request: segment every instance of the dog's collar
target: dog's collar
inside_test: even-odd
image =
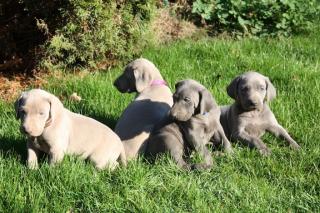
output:
[[[46,128],[50,126],[52,122],[52,118],[48,118],[45,124],[44,128]]]
[[[154,80],[151,82],[151,86],[156,86],[160,85],[161,87],[161,85],[166,86],[167,86],[167,85],[166,81],[162,80],[158,79],[160,80]]]

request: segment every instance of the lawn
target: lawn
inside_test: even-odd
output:
[[[227,96],[226,87],[235,76],[247,70],[257,70],[269,77],[277,89],[277,97],[270,105],[278,120],[301,146],[302,150],[297,152],[286,147],[283,142],[270,135],[266,134],[263,139],[272,150],[271,157],[261,157],[256,150],[250,150],[240,145],[234,145],[235,153],[231,156],[215,156],[215,166],[211,171],[189,172],[179,170],[170,159],[164,157],[154,165],[146,162],[142,159],[129,163],[128,168],[120,168],[113,172],[97,171],[91,163],[83,161],[73,156],[67,157],[59,166],[49,167],[46,158],[43,159],[38,170],[28,170],[24,162],[26,158],[25,139],[19,132],[19,123],[15,118],[13,103],[0,102],[0,212],[75,212],[79,211],[90,212],[111,211],[160,212],[192,212],[196,211],[203,212],[320,212],[320,135],[320,113],[319,109],[320,101],[320,31],[316,30],[309,35],[297,36],[290,38],[266,39],[259,40],[251,39],[236,40],[226,39],[204,39],[197,41],[185,40],[165,46],[146,49],[141,56],[152,60],[160,70],[172,89],[176,81],[188,78],[196,79],[206,86],[214,95],[220,105],[232,103],[232,99]],[[118,67],[106,72],[94,73],[82,76],[67,74],[49,78],[45,88],[62,99],[66,107],[76,112],[95,118],[113,128],[121,113],[134,96],[121,94],[111,84],[124,67]],[[76,91],[82,98],[81,102],[69,101],[68,96]]]

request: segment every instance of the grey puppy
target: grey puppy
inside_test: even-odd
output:
[[[152,134],[149,140],[147,150],[147,154],[154,155],[165,152],[169,152],[176,162],[179,167],[190,169],[206,169],[211,167],[213,163],[212,157],[206,146],[212,136],[216,134],[216,138],[222,141],[227,152],[231,152],[232,150],[230,142],[226,137],[219,121],[220,115],[220,110],[213,97],[205,87],[199,83],[193,80],[184,80],[179,82],[175,86],[176,90],[173,96],[174,103],[170,111],[171,120],[164,122],[163,126],[155,130]],[[185,162],[184,157],[186,150],[195,150],[201,155],[205,162],[197,164],[190,165]]]
[[[249,71],[237,77],[231,82],[227,88],[228,95],[235,100],[234,104],[227,106],[223,106],[221,109],[221,116],[220,120],[226,134],[229,139],[238,140],[250,147],[256,147],[262,155],[269,155],[271,152],[269,148],[263,143],[260,137],[267,131],[285,139],[292,148],[299,149],[300,147],[290,136],[287,132],[277,121],[274,115],[270,109],[267,103],[276,97],[276,90],[270,81],[269,78],[259,73],[253,71]]]
[[[115,87],[122,93],[131,93],[133,92],[137,94],[135,99],[124,110],[115,127],[115,131],[119,136],[123,143],[125,149],[127,160],[135,159],[140,154],[144,154],[147,140],[155,125],[157,125],[163,118],[167,116],[173,102],[171,92],[156,66],[150,61],[143,58],[139,58],[128,64],[121,75],[114,82]]]

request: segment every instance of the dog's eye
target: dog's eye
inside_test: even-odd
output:
[[[242,87],[241,90],[241,92],[247,92],[248,91],[248,87]]]
[[[264,89],[265,91],[265,87],[264,86],[260,86],[259,89],[263,91]]]
[[[39,115],[42,116],[44,115],[44,112],[39,112]]]
[[[189,103],[190,101],[191,103],[191,99],[187,97],[186,98],[185,96],[184,101]]]

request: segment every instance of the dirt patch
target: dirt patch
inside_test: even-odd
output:
[[[151,25],[151,29],[154,34],[156,42],[160,44],[167,43],[171,41],[173,41],[186,38],[191,38],[197,35],[201,32],[200,34],[203,34],[202,30],[196,27],[193,23],[183,20],[178,19],[178,18],[173,15],[170,15],[173,13],[171,8],[163,8],[162,9],[158,9],[158,11]]]
[[[32,76],[24,74],[13,74],[7,75],[3,73],[0,72],[0,99],[1,99],[7,102],[10,102],[17,98],[17,97],[21,92],[22,91],[31,86],[35,88],[39,88],[48,82],[45,79],[46,74],[43,73],[41,74],[32,75]]]

